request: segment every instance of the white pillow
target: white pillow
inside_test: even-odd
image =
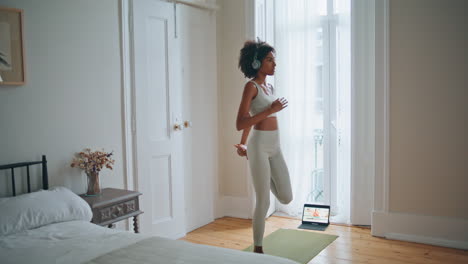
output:
[[[43,190],[14,197],[0,198],[0,235],[6,235],[26,230],[35,228],[53,223],[77,220],[91,221],[92,217],[92,211],[89,205],[80,197],[65,187],[56,187],[49,190]]]

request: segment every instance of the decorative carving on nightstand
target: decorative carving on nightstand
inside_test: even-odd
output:
[[[100,211],[101,215],[101,221],[103,221],[111,218],[111,212],[110,208],[106,208],[104,209],[103,209]]]
[[[124,214],[123,205],[121,204],[117,205],[116,205],[112,207],[112,217],[115,218],[116,218],[123,215]]]
[[[133,200],[125,203],[126,210],[127,214],[129,212],[135,211],[135,200]]]

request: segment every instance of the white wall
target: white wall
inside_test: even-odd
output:
[[[218,208],[215,216],[220,217],[225,215],[229,216],[246,217],[250,217],[251,203],[249,196],[250,183],[247,176],[248,169],[246,159],[238,156],[233,145],[239,143],[241,138],[241,132],[237,131],[235,125],[235,121],[245,82],[244,76],[237,67],[240,50],[247,39],[247,34],[245,18],[245,3],[251,0],[241,1],[220,0],[218,3],[220,9],[217,14],[218,67],[219,117],[219,160],[220,164],[219,171],[219,186],[220,190]]]
[[[116,161],[114,171],[102,170],[102,187],[124,187],[123,142],[121,70],[119,39],[119,16],[118,1],[110,0],[91,1],[53,0],[34,1],[28,0],[0,0],[0,6],[24,9],[24,32],[27,84],[23,86],[0,86],[0,164],[41,159],[42,154],[47,154],[50,182],[50,186],[61,185],[67,186],[77,193],[85,192],[86,179],[80,170],[70,168],[69,164],[74,153],[86,147],[99,148],[114,152]],[[0,185],[3,190],[7,185],[2,177]]]
[[[460,248],[468,248],[468,206],[466,192],[468,185],[468,141],[465,137],[468,133],[468,105],[466,101],[468,97],[468,53],[466,48],[468,44],[467,18],[468,2],[461,0],[444,1],[432,0],[391,0],[389,4],[389,82],[388,91],[389,137],[388,170],[386,178],[377,173],[376,183],[386,186],[376,185],[376,211],[373,222],[373,234],[393,238]]]
[[[468,141],[466,137],[468,133],[468,76],[468,31],[466,31],[468,2],[461,0],[447,1],[391,1],[390,34],[391,73],[390,138],[391,155],[390,210],[400,212],[468,219],[468,205],[466,195],[468,184]]]

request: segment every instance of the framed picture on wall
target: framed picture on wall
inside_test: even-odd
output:
[[[24,10],[4,7],[0,7],[0,85],[21,85],[25,84],[25,62],[24,53],[23,30],[23,11]]]

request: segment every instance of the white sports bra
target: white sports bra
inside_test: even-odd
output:
[[[274,96],[274,91],[270,84],[272,94],[268,95],[266,94],[259,84],[258,84],[254,81],[249,81],[254,84],[258,91],[257,95],[251,102],[250,108],[250,112],[251,116],[253,116],[265,110],[270,107],[272,103],[276,100]],[[269,117],[276,117],[276,113],[274,113],[268,116]]]

